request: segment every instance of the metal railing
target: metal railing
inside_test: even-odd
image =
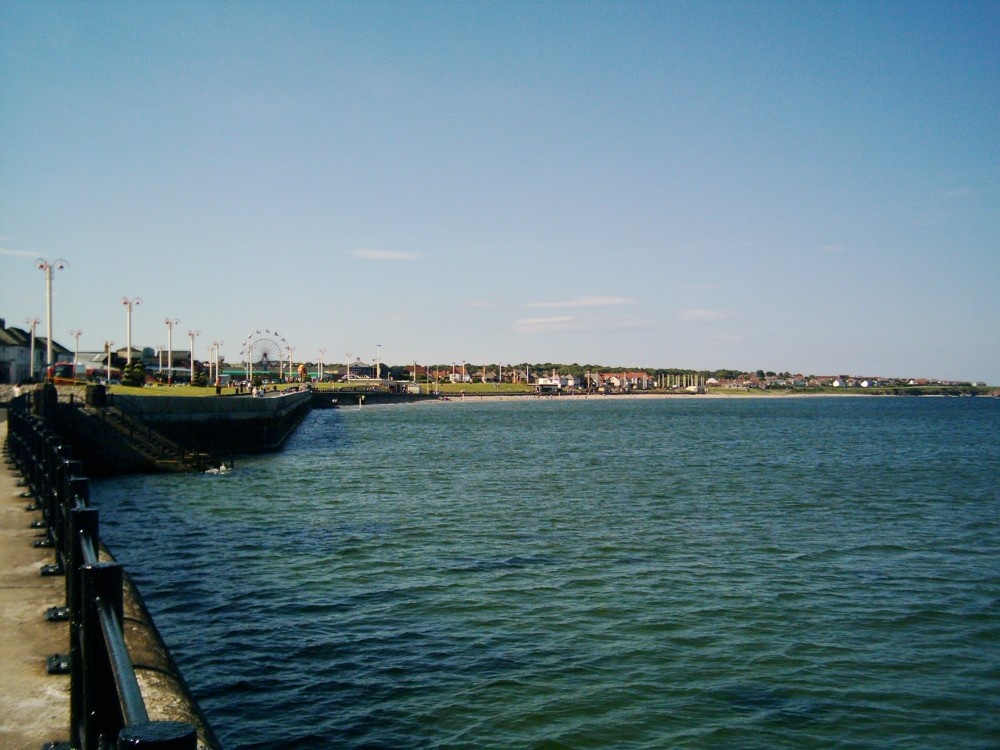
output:
[[[141,447],[154,458],[161,460],[174,460],[197,471],[202,471],[211,466],[219,466],[218,462],[206,452],[184,446],[179,442],[162,434],[149,425],[141,408],[131,406],[109,394],[106,405],[102,407],[90,407],[84,404],[70,403],[106,424]]]
[[[82,475],[82,462],[72,460],[58,435],[29,413],[25,403],[13,402],[8,413],[7,455],[9,460],[21,474],[35,503],[33,508],[41,511],[46,532],[35,546],[54,548],[54,564],[42,569],[43,575],[65,575],[66,606],[50,608],[47,618],[54,620],[68,619],[70,631],[68,669],[70,676],[70,747],[82,750],[105,750],[109,748],[144,750],[197,750],[197,729],[191,724],[168,721],[150,721],[123,634],[123,568],[119,563],[100,560],[99,517],[97,508],[90,505],[88,479]]]

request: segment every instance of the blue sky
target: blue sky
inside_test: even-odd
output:
[[[68,260],[54,278],[54,338],[71,346],[70,329],[82,329],[81,349],[126,343],[124,296],[143,299],[132,315],[133,345],[166,346],[165,317],[178,318],[174,349],[197,329],[196,357],[217,340],[231,362],[255,330],[277,330],[302,360],[374,359],[379,345],[385,362],[571,362],[652,367],[715,368],[1000,380],[1000,4],[995,3],[187,2],[160,3],[2,2],[0,8],[0,313],[12,326],[45,314],[45,281],[35,259]]]

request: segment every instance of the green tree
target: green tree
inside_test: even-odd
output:
[[[122,381],[124,385],[139,387],[144,386],[146,378],[145,370],[141,361],[134,360],[126,365],[123,371]]]

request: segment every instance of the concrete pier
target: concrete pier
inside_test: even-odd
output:
[[[67,622],[50,622],[44,617],[48,609],[66,604],[66,576],[41,576],[42,567],[55,562],[54,548],[33,546],[35,541],[46,537],[42,529],[32,528],[32,521],[41,520],[42,511],[27,511],[33,500],[19,483],[20,475],[5,462],[0,467],[0,748],[41,748],[51,745],[67,747],[70,733],[70,675],[49,675],[48,658],[56,654],[68,657],[71,625]],[[123,576],[122,619],[124,642],[150,722],[176,722],[196,728],[198,750],[218,750],[219,743],[193,698],[127,571]],[[5,410],[0,409],[0,442],[6,440],[8,429]],[[101,543],[97,556],[102,563],[115,562],[109,550]]]
[[[17,485],[19,476],[5,463],[0,463],[0,747],[12,750],[38,750],[47,742],[67,741],[69,737],[69,675],[48,675],[45,661],[51,654],[68,654],[69,629],[66,622],[47,622],[44,616],[47,609],[65,604],[65,581],[62,576],[44,577],[40,575],[41,567],[54,562],[53,549],[33,547],[33,543],[43,532],[29,527],[42,514],[24,510],[33,501],[20,495],[26,489]],[[6,439],[7,425],[4,412],[0,412],[0,445]]]

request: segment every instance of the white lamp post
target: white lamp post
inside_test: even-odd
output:
[[[376,372],[376,379],[381,380],[381,344],[377,344]]]
[[[323,371],[323,357],[326,352],[326,349],[320,347],[319,352],[318,375],[318,382],[322,383],[324,374]]]
[[[173,381],[172,343],[172,332],[173,326],[181,322],[177,319],[166,318],[165,323],[167,327],[168,337],[167,341],[168,377],[167,383],[172,385]]]
[[[212,345],[214,352],[215,380],[215,385],[217,386],[221,385],[219,366],[220,358],[220,349],[224,342],[222,341],[213,341]]]
[[[53,270],[60,270],[66,268],[68,265],[67,261],[60,259],[50,262],[44,259],[39,258],[36,262],[36,267],[44,271],[46,276],[46,296],[47,318],[47,342],[46,367],[52,366],[53,362],[52,319],[52,282]]]
[[[75,338],[75,345],[73,365],[73,375],[74,381],[76,380],[78,360],[79,344],[79,339],[83,332],[79,329],[69,330],[69,334]]]
[[[105,344],[105,350],[107,354],[106,373],[106,383],[110,386],[111,377],[112,355],[114,341],[107,341]]]
[[[131,330],[131,316],[133,306],[141,305],[141,299],[137,297],[130,299],[126,297],[122,297],[121,302],[126,308],[127,327],[126,331],[127,361],[128,366],[131,362],[132,347]]]
[[[30,348],[29,371],[29,378],[32,382],[34,380],[35,358],[35,336],[36,328],[40,320],[36,318],[25,319],[25,323],[30,327]]]
[[[188,334],[190,338],[190,385],[194,386],[195,372],[194,345],[195,337],[200,335],[200,331],[193,330],[189,330]]]
[[[349,383],[350,377],[350,361],[351,353],[347,353],[345,363],[346,367],[345,370],[345,378]]]

